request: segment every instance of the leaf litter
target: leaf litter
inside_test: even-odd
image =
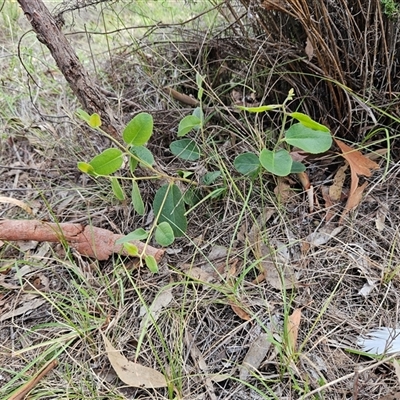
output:
[[[320,275],[323,279],[324,276],[323,274],[324,272],[322,260],[320,264],[319,264],[316,256],[314,260],[312,257],[314,255],[311,255],[310,260],[311,258],[310,266],[316,270],[315,274],[321,274],[317,276],[319,277]],[[334,251],[334,247],[339,242],[335,241],[332,243],[328,241],[328,242],[324,243],[327,244],[332,245],[333,249],[332,251]],[[323,260],[325,255],[323,251],[321,251],[323,250],[319,251],[318,258],[320,258]],[[280,398],[285,398],[284,394],[277,391],[278,395],[276,395]],[[328,273],[334,275],[336,271],[336,269],[332,268],[331,269]],[[321,287],[324,287],[324,283],[322,278],[318,283]],[[278,247],[280,247],[279,243],[278,245],[274,244],[274,247],[273,252],[276,252]],[[199,311],[200,313],[206,309],[202,308],[201,309],[202,304],[199,304]],[[324,318],[324,323],[330,324],[329,318]],[[326,396],[330,397],[332,393],[329,393],[329,388],[328,388]],[[298,237],[302,237],[307,236],[308,232],[304,232],[303,230],[304,235]],[[284,243],[286,242],[286,240],[280,238],[280,241]],[[345,386],[339,388],[345,390],[347,390],[345,389],[349,385]],[[358,229],[363,228],[358,225],[359,226],[355,226],[355,229]],[[309,280],[313,283],[314,283],[313,277]],[[161,316],[157,318],[162,318],[164,313],[161,313]],[[154,294],[154,292],[150,291],[152,297]],[[220,321],[225,323],[229,323],[229,321]],[[358,292],[353,290],[353,295]],[[329,262],[329,258],[328,256],[326,262]],[[328,275],[326,280],[329,280],[330,278]],[[378,255],[377,253],[376,257],[380,257],[379,253]],[[342,261],[338,259],[338,264]],[[268,291],[268,292],[270,296],[270,292],[275,292],[273,291]],[[209,304],[208,302],[206,310],[207,309],[208,309]],[[212,364],[210,362],[210,368],[212,368]],[[311,230],[315,229],[312,225]],[[351,365],[350,368],[352,368],[353,364],[349,363]],[[335,385],[335,390],[336,392],[336,387],[339,385]],[[158,395],[154,393],[155,398]],[[284,5],[285,5],[284,2],[280,2]],[[316,345],[319,343],[317,342],[314,344]],[[211,346],[215,344],[213,343],[212,342]],[[344,192],[343,195],[347,195]],[[208,237],[205,234],[204,237]],[[259,286],[263,288],[265,287],[263,286]],[[354,289],[354,286],[352,286],[352,289]],[[195,312],[198,312],[197,308]],[[308,377],[304,378],[308,380]],[[343,302],[346,300],[348,299],[344,299]],[[274,389],[274,391],[276,387],[275,385]],[[359,397],[360,399],[364,397]],[[328,249],[328,246],[325,247]],[[326,326],[327,329],[329,327],[327,326]],[[357,240],[361,240],[363,239],[359,239]],[[321,296],[322,298],[322,294],[321,292]],[[308,275],[307,280],[309,277]],[[350,280],[349,285],[351,282]],[[151,302],[150,300],[149,305]],[[373,221],[373,220],[374,219],[370,220]],[[332,317],[335,318],[335,316]],[[221,325],[223,325],[222,322]],[[304,325],[306,325],[305,322]],[[319,337],[315,338],[318,339],[318,338]],[[279,2],[274,2],[277,3]],[[362,197],[362,192],[361,195]],[[295,217],[297,216],[296,214]],[[296,301],[298,300],[297,298]],[[350,306],[350,301],[349,304]],[[325,328],[325,324],[324,327]]]
[[[142,306],[140,310],[139,317],[143,317],[143,318],[140,324],[138,336],[141,337],[147,330],[150,325],[156,323],[158,319],[163,308],[167,307],[173,299],[172,288],[168,288],[163,290],[157,295],[155,299],[149,307]]]
[[[156,370],[128,360],[120,351],[116,350],[106,336],[101,332],[107,356],[118,377],[127,385],[139,388],[161,388],[167,386],[167,382],[163,374]]]
[[[372,170],[379,169],[379,165],[374,161],[366,157],[359,151],[354,149],[337,139],[334,139],[336,143],[342,152],[341,155],[349,164],[351,172],[351,183],[350,190],[345,208],[341,216],[339,223],[343,223],[344,218],[346,214],[358,206],[362,198],[362,195],[368,183],[366,182],[360,186],[358,186],[359,182],[359,176],[372,177]]]
[[[292,314],[288,317],[287,335],[288,337],[288,346],[292,354],[297,351],[297,341],[300,324],[302,315],[302,313],[301,309],[295,309]]]

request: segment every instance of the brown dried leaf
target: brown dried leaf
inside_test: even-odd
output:
[[[362,199],[362,196],[365,189],[368,183],[369,182],[364,182],[364,184],[359,187],[357,187],[354,193],[350,196],[349,197],[342,215],[339,221],[339,225],[340,224],[342,223],[344,218],[347,214],[349,212],[358,206]]]
[[[292,352],[293,354],[296,350],[297,346],[297,342],[298,332],[302,315],[302,313],[301,309],[295,309],[288,319],[288,345]]]
[[[295,191],[291,188],[289,179],[283,178],[278,178],[278,183],[276,187],[274,188],[274,192],[277,197],[281,203],[285,204],[289,202],[295,195]]]
[[[280,290],[283,288],[290,289],[298,286],[298,277],[290,263],[285,261],[281,254],[271,254],[272,249],[270,250],[263,242],[258,246],[258,250],[254,251],[255,258],[261,259],[260,264],[262,276],[253,283],[257,284],[264,279],[274,288]],[[259,253],[259,256],[255,255]]]
[[[375,222],[376,229],[380,232],[385,228],[385,222],[388,210],[388,209],[387,205],[383,205],[377,210]]]
[[[155,324],[158,319],[162,309],[169,305],[173,298],[172,291],[171,287],[160,292],[150,306],[151,307],[141,307],[139,314],[139,316],[143,318],[140,324],[138,336],[140,337],[145,329],[146,331],[149,325]]]
[[[301,173],[297,173],[297,177],[298,177],[304,189],[307,190],[311,187],[311,184],[307,173],[305,172],[299,172]]]
[[[334,225],[326,224],[326,225],[307,236],[306,241],[312,246],[318,246],[326,244],[328,241],[334,237],[343,230],[343,226],[341,226],[335,227]]]
[[[0,203],[4,203],[13,204],[21,208],[29,214],[31,214],[32,216],[33,212],[32,209],[26,204],[23,202],[14,198],[8,197],[0,196]]]
[[[39,307],[46,302],[46,299],[39,297],[35,294],[25,294],[21,299],[20,304],[24,303],[24,304],[12,310],[7,312],[0,315],[0,322],[29,312]]]
[[[50,290],[50,282],[48,278],[43,274],[39,273],[35,276],[34,276],[26,282],[23,288],[24,291],[34,290],[36,291],[45,292],[49,292]]]
[[[334,204],[339,201],[340,201],[342,193],[343,187],[344,182],[346,177],[345,171],[346,171],[349,165],[347,162],[346,164],[339,168],[335,175],[335,176],[333,180],[333,184],[329,187],[329,196]]]
[[[310,62],[314,55],[314,49],[311,41],[308,37],[306,41],[305,52],[308,57],[308,59]]]
[[[103,338],[107,355],[112,366],[119,378],[127,385],[140,388],[155,388],[166,387],[167,383],[165,377],[159,372],[153,369],[130,361],[112,346],[111,342],[106,337],[103,333],[101,333]]]
[[[323,185],[322,184],[321,189],[322,196],[325,202],[325,207],[327,210],[325,217],[326,222],[328,222],[332,219],[335,214],[333,210],[331,208],[334,204],[329,194],[329,189],[327,186]]]
[[[371,170],[378,169],[379,165],[375,162],[366,157],[359,151],[352,148],[339,140],[334,139],[336,143],[342,152],[342,156],[346,159],[350,166],[351,172],[351,186],[350,190],[349,199],[351,198],[358,186],[358,175],[369,177],[372,175]]]
[[[190,349],[190,354],[192,358],[195,363],[205,375],[204,382],[210,398],[210,400],[217,400],[217,397],[215,393],[214,386],[212,382],[212,379],[208,373],[208,367],[202,353],[197,346],[193,337],[189,331],[185,329],[185,342],[186,346]],[[201,376],[198,377],[201,379]]]
[[[295,161],[301,162],[305,159],[306,159],[309,154],[302,150],[298,149],[297,149],[290,152],[290,155],[294,162]]]
[[[250,372],[257,369],[267,354],[271,345],[268,334],[263,332],[255,339],[257,340],[252,341],[248,351],[239,370],[239,377],[242,381],[246,381],[248,377]]]
[[[247,321],[252,319],[251,318],[247,312],[243,310],[240,306],[238,306],[231,301],[229,301],[229,303],[231,307],[235,314],[241,318],[242,319]]]
[[[185,273],[189,278],[200,281],[205,283],[209,283],[215,281],[215,279],[212,273],[205,270],[199,267],[192,267],[190,266],[185,272]]]

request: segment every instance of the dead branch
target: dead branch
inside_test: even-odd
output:
[[[0,223],[0,240],[12,241],[23,240],[28,240],[58,242],[66,242],[84,256],[93,257],[99,260],[107,260],[112,253],[117,253],[123,255],[128,255],[123,246],[116,244],[116,241],[125,235],[115,234],[108,230],[91,226],[84,226],[80,224],[68,223],[50,223],[37,220],[2,220]],[[164,251],[145,244],[139,241],[130,241],[130,243],[137,247],[139,254],[154,256],[157,262],[163,257]]]
[[[27,395],[40,381],[46,375],[54,369],[58,365],[58,361],[56,360],[52,360],[41,369],[32,379],[22,386],[7,399],[12,400],[21,400],[25,399]]]

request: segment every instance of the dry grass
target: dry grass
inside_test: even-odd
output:
[[[115,257],[105,263],[83,258],[62,245],[28,243],[4,243],[0,249],[0,316],[11,313],[0,322],[0,395],[5,399],[48,362],[56,358],[60,364],[33,389],[30,399],[111,399],[376,399],[396,391],[399,383],[391,358],[380,360],[355,354],[357,337],[377,326],[397,327],[399,319],[399,182],[399,157],[397,143],[393,139],[391,157],[380,158],[381,169],[370,179],[362,204],[346,219],[343,230],[324,244],[307,247],[308,236],[326,226],[321,186],[330,184],[341,161],[334,151],[311,161],[307,169],[319,203],[313,213],[309,213],[307,198],[298,182],[293,182],[294,196],[284,203],[273,193],[278,181],[267,174],[252,183],[236,174],[233,163],[235,156],[247,150],[257,150],[260,132],[269,129],[271,142],[278,123],[274,116],[246,117],[234,111],[231,97],[232,89],[255,92],[262,103],[274,103],[287,94],[287,89],[295,86],[299,101],[290,106],[315,116],[323,112],[340,133],[349,124],[348,113],[361,120],[373,110],[382,123],[367,130],[367,124],[354,124],[351,139],[359,139],[367,153],[386,146],[386,138],[395,139],[390,120],[399,123],[394,111],[396,104],[369,98],[369,105],[355,112],[353,100],[349,100],[347,90],[335,85],[334,95],[349,102],[339,116],[306,85],[339,83],[349,85],[330,73],[335,59],[322,63],[313,60],[324,72],[307,80],[306,60],[299,60],[299,48],[272,35],[265,37],[253,26],[254,37],[246,40],[238,36],[245,23],[241,7],[220,10],[234,25],[228,28],[216,24],[206,35],[195,22],[196,31],[180,26],[154,28],[150,40],[131,33],[115,8],[105,8],[106,26],[125,28],[118,36],[96,36],[89,52],[85,35],[70,35],[71,40],[104,87],[115,92],[115,112],[127,121],[139,111],[151,112],[155,119],[155,134],[148,146],[162,168],[173,176],[180,169],[193,171],[196,183],[209,171],[221,171],[221,179],[202,193],[224,186],[225,194],[198,206],[190,214],[187,236],[176,241],[161,263],[158,275],[138,267],[133,259]],[[115,201],[106,182],[85,177],[76,167],[76,161],[87,160],[108,146],[108,141],[80,124],[73,115],[77,105],[49,56],[32,35],[22,41],[24,62],[31,74],[30,80],[16,56],[19,33],[17,22],[24,23],[9,5],[13,19],[4,32],[2,75],[0,158],[0,194],[24,201],[33,207],[33,217],[8,204],[1,204],[0,218],[36,218],[61,222],[78,221],[124,233],[146,224],[157,183],[150,181],[142,184],[147,204],[145,217],[136,216],[131,203]],[[166,85],[196,97],[195,71],[205,76],[205,111],[213,116],[203,131],[193,135],[205,156],[196,164],[176,160],[167,150],[181,118],[193,110],[168,97],[161,89]],[[170,383],[169,388],[153,390],[127,387],[117,377],[108,360],[100,331],[129,359],[163,372]],[[261,268],[254,254],[255,235],[274,255],[285,254],[287,266],[280,273],[284,283],[291,269],[298,275],[298,284],[278,289],[271,282],[253,283]],[[240,379],[243,362],[251,346],[265,333],[267,338],[265,355],[257,369]],[[287,321],[295,309],[303,309],[295,354],[291,353]],[[148,324],[143,326],[147,311],[160,295],[167,292],[172,296]],[[97,29],[99,9],[81,13]],[[368,296],[358,294],[368,280],[376,285]],[[383,230],[376,229],[377,216],[386,212]],[[79,14],[74,14],[72,30],[80,31]],[[335,226],[344,204],[335,207],[338,214],[331,224]],[[240,308],[245,321],[233,311],[232,304]],[[290,9],[282,19],[289,24]],[[398,89],[386,85],[384,93]],[[360,97],[366,97],[366,91],[356,91]],[[263,223],[260,218],[266,212],[269,216]],[[385,85],[384,73],[378,90]],[[121,47],[127,37],[133,41]],[[109,44],[111,51],[102,51]]]

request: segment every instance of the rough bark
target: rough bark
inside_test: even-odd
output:
[[[75,95],[76,95],[84,110],[90,114],[97,113],[101,116],[102,122],[102,129],[118,140],[120,135],[121,128],[115,119],[106,99],[100,91],[97,85],[91,78],[80,62],[74,50],[60,29],[61,23],[54,18],[41,0],[17,0],[37,35],[38,40],[47,46],[51,53],[57,65],[60,69]]]

